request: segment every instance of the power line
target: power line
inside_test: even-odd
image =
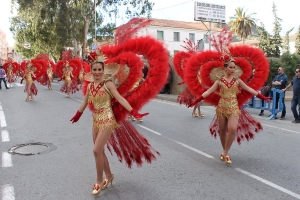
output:
[[[171,6],[167,7],[154,10],[151,11],[156,11],[166,9],[173,7],[175,7],[179,5],[180,5],[194,1],[195,0],[192,0],[185,2]]]

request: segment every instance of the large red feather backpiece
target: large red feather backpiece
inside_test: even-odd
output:
[[[259,90],[264,84],[267,79],[269,72],[269,63],[264,54],[263,51],[257,48],[244,45],[238,46],[229,46],[231,38],[231,34],[228,34],[226,30],[223,29],[220,35],[212,37],[212,41],[213,45],[217,51],[204,51],[191,56],[184,70],[184,79],[188,87],[193,94],[199,96],[213,85],[214,81],[211,78],[212,70],[217,69],[224,69],[224,63],[228,62],[230,59],[234,59],[237,66],[241,69],[243,73],[239,78],[244,81],[247,85],[255,90]],[[236,138],[238,143],[245,139],[248,140],[254,138],[254,133],[262,130],[262,125],[252,117],[246,111],[242,109],[242,114],[239,120]],[[240,88],[240,92],[237,96],[239,107],[242,107],[253,95]],[[213,105],[217,106],[220,98],[219,91],[217,90],[209,96],[204,99],[204,101]],[[219,129],[216,117],[210,126],[210,131],[213,136],[215,136],[219,133]],[[201,84],[198,80],[198,75],[200,71]],[[255,73],[251,77],[253,69],[255,69]]]
[[[15,73],[19,70],[20,66],[20,64],[16,62],[7,62],[3,64],[3,69],[7,72],[5,73],[9,72],[7,70],[8,66],[10,66],[11,64],[12,68],[12,72]]]
[[[196,44],[191,41],[187,39],[184,41],[182,41],[186,44],[183,46],[182,47],[187,50],[185,51],[181,51],[176,53],[174,56],[173,62],[176,73],[180,76],[183,81],[177,85],[181,85],[185,83],[184,80],[184,69],[187,63],[187,62],[192,55],[198,52],[198,48]],[[191,93],[188,87],[187,87],[178,95],[177,102],[181,103],[179,104],[184,104],[187,106],[191,104],[196,98],[196,96]]]

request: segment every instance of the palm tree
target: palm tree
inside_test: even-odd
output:
[[[246,13],[248,9],[245,11],[244,12],[244,8],[239,7],[235,9],[236,12],[234,16],[230,17],[230,21],[228,23],[229,28],[230,26],[230,30],[234,32],[238,37],[242,39],[244,45],[244,43],[245,39],[252,33],[251,28],[252,26],[256,26],[256,23],[257,19],[251,17],[255,14],[257,13],[246,14]]]

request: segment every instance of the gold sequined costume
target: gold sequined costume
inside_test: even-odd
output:
[[[25,74],[26,85],[27,84],[33,83],[32,75],[30,71],[27,71]]]
[[[64,78],[65,84],[68,84],[72,82],[71,77],[71,72],[65,72],[64,74]]]
[[[83,78],[84,72],[85,71],[81,70],[78,76],[78,79],[81,81],[83,81]]]
[[[52,69],[47,69],[47,75],[50,81],[51,80],[53,79],[53,74]]]
[[[223,77],[222,79],[221,77],[219,86],[220,88],[220,95],[221,97],[219,101],[218,105],[216,109],[216,113],[217,117],[221,117],[224,116],[227,118],[229,118],[231,116],[236,116],[238,117],[241,113],[241,112],[238,106],[237,95],[239,92],[238,86],[239,84],[238,82],[234,77],[231,82],[228,83]]]
[[[98,85],[96,89],[94,86],[94,82],[93,81],[90,85],[90,91],[88,99],[88,103],[91,103],[93,106],[93,128],[95,128],[99,130],[108,129],[109,131],[113,131],[118,125],[115,119],[114,113],[113,113],[111,105],[111,100],[112,96],[106,86],[101,84]]]

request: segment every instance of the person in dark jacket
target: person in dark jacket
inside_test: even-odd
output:
[[[2,89],[2,80],[4,83],[4,85],[6,89],[9,89],[6,82],[6,74],[5,70],[4,70],[2,65],[0,65],[0,89]]]

